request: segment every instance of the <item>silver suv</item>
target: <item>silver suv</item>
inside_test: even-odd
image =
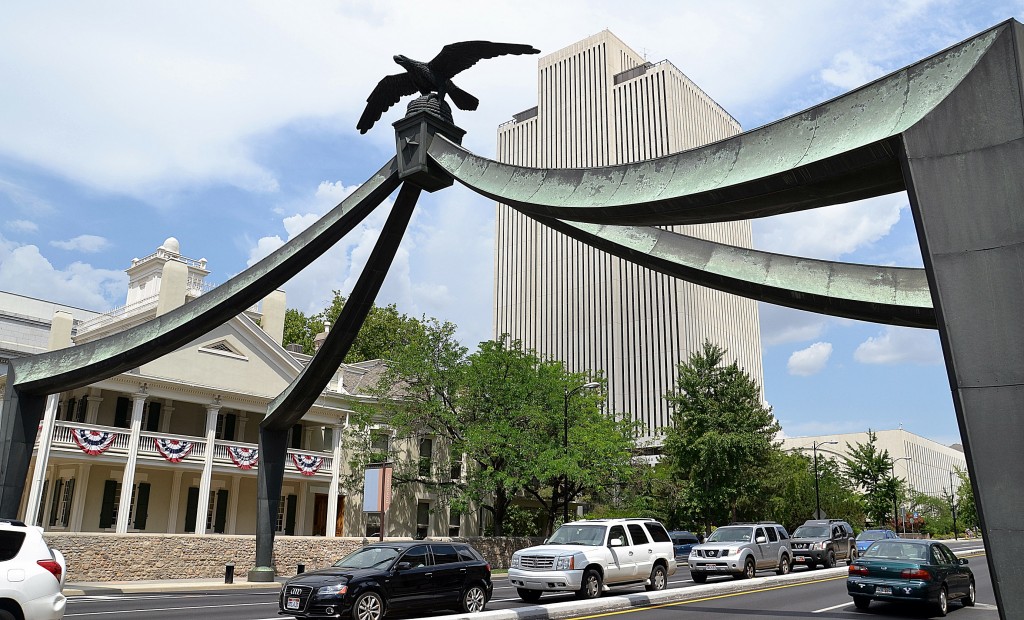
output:
[[[755,523],[736,523],[716,529],[703,544],[694,546],[687,560],[693,581],[704,584],[709,574],[730,574],[736,579],[753,578],[759,569],[773,569],[780,575],[788,574],[792,565],[792,552],[789,541],[789,535],[783,526],[772,522]]]
[[[523,601],[537,602],[544,592],[574,592],[578,598],[597,598],[612,585],[642,584],[649,590],[663,590],[667,585],[667,577],[675,573],[677,568],[672,542],[664,526],[653,519],[628,518],[624,519],[594,519],[571,522],[560,526],[544,544],[520,550],[513,554],[507,576]]]

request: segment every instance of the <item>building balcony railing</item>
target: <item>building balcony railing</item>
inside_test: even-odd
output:
[[[184,463],[189,465],[202,467],[205,459],[206,447],[205,438],[199,437],[142,431],[139,438],[138,457],[146,466],[173,467]],[[63,421],[57,421],[55,427],[52,448],[66,455],[78,454],[83,460],[93,457],[82,449],[74,435],[75,430],[111,433],[110,442],[102,451],[102,456],[127,458],[130,450],[130,433],[127,429]],[[292,449],[288,451],[285,470],[287,476],[306,475],[313,479],[330,480],[334,457],[327,453]],[[214,444],[213,466],[222,474],[226,468],[254,476],[258,468],[258,462],[250,469],[241,469],[232,458],[229,448],[252,450],[257,448],[256,444],[217,440]],[[172,462],[159,451],[156,440],[168,440],[191,443],[191,448],[178,462]],[[295,461],[304,463],[309,473],[304,475]]]

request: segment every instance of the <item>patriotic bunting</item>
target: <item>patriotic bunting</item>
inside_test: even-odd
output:
[[[320,457],[308,455],[302,455],[292,454],[291,457],[296,468],[305,476],[311,476],[317,473],[323,464],[324,459]]]
[[[88,429],[71,429],[72,437],[82,451],[90,455],[98,455],[106,451],[113,443],[116,436],[114,432],[90,430]]]
[[[241,469],[246,470],[253,468],[257,464],[258,458],[258,448],[249,448],[228,446],[227,450],[230,457],[237,467]]]
[[[156,449],[167,461],[174,463],[180,462],[188,456],[193,448],[194,442],[190,441],[160,438],[155,438],[154,441]]]

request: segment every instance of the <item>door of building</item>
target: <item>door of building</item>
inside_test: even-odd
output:
[[[314,506],[313,535],[320,536],[326,536],[327,530],[328,498],[327,494],[316,493],[314,496]],[[335,526],[335,536],[343,536],[344,514],[344,504],[345,496],[339,494],[338,503],[337,516]]]

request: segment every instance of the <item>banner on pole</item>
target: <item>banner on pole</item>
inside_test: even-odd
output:
[[[365,471],[364,478],[363,512],[386,512],[390,505],[392,476],[393,466],[388,462],[387,464],[369,465]]]

